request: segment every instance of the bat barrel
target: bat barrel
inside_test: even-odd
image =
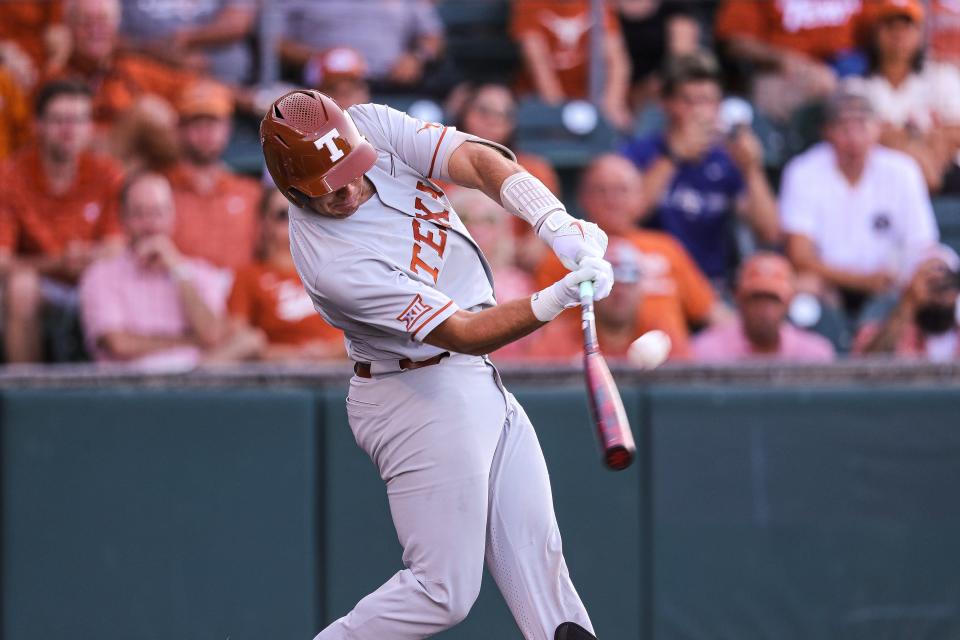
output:
[[[630,466],[634,457],[634,452],[625,446],[621,445],[606,449],[604,453],[604,463],[610,469],[616,471],[624,470]]]

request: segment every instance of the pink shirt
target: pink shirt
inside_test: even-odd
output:
[[[920,358],[938,362],[943,362],[960,358],[960,327],[941,336],[925,336],[913,321],[904,327],[894,347],[893,355],[902,358]],[[856,355],[864,355],[868,346],[880,332],[883,324],[879,322],[872,322],[864,325],[855,336],[852,352]]]
[[[169,274],[162,270],[144,269],[129,251],[118,256],[97,261],[87,270],[80,283],[80,299],[82,319],[89,346],[98,361],[111,361],[110,357],[96,346],[99,338],[108,333],[121,331],[141,335],[166,336],[183,336],[189,327],[180,300],[177,285]],[[230,279],[221,271],[198,259],[186,258],[184,266],[191,283],[214,314],[224,314]],[[154,353],[138,360],[137,364],[146,365],[193,366],[199,361],[200,351],[196,347],[185,346]]]
[[[785,322],[781,328],[779,351],[774,354],[760,353],[756,352],[744,333],[741,322],[738,320],[724,325],[707,329],[693,339],[694,360],[701,362],[730,362],[761,359],[770,359],[806,362],[829,362],[835,359],[835,352],[831,343],[820,335],[799,329]]]

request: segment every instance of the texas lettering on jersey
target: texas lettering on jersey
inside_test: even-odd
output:
[[[435,212],[426,205],[423,198],[417,196],[414,201],[415,217],[411,221],[413,242],[410,266],[410,271],[423,273],[431,277],[434,283],[437,283],[447,243],[448,232],[444,227],[450,228],[449,210],[442,208]],[[444,194],[427,183],[418,180],[416,188],[438,203]],[[423,224],[422,220],[434,224]]]

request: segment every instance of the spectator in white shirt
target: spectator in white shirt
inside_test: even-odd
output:
[[[808,282],[814,277],[824,293],[843,301],[847,310],[854,313],[868,296],[887,292],[895,283],[906,281],[913,272],[915,257],[937,242],[939,235],[929,197],[920,168],[907,154],[879,146],[880,124],[868,99],[861,94],[845,89],[831,97],[826,106],[825,140],[794,159],[786,167],[782,184],[780,206],[789,257]]]
[[[866,78],[849,79],[851,87],[866,94],[876,108],[883,127],[880,140],[884,145],[907,153],[920,164],[930,191],[939,191],[960,147],[960,70],[950,65],[925,60],[923,39],[924,25],[924,7],[920,0],[880,0],[869,8],[871,74]]]

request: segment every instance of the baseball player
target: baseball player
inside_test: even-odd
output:
[[[357,442],[377,466],[385,484],[406,567],[319,634],[315,640],[411,640],[429,637],[464,620],[478,594],[485,560],[526,640],[584,640],[595,639],[590,619],[568,575],[554,513],[547,469],[532,424],[485,355],[531,332],[578,303],[578,283],[594,280],[597,299],[608,295],[614,282],[610,265],[602,259],[608,239],[595,225],[573,218],[543,184],[520,167],[509,149],[438,124],[420,121],[383,105],[361,104],[343,111],[332,99],[316,91],[294,91],[275,101],[261,124],[261,141],[268,171],[289,202],[291,249],[299,274],[320,315],[345,333],[347,350],[355,365],[346,402],[350,426]],[[532,225],[571,271],[560,281],[530,297],[496,304],[489,265],[433,178],[480,190]]]

